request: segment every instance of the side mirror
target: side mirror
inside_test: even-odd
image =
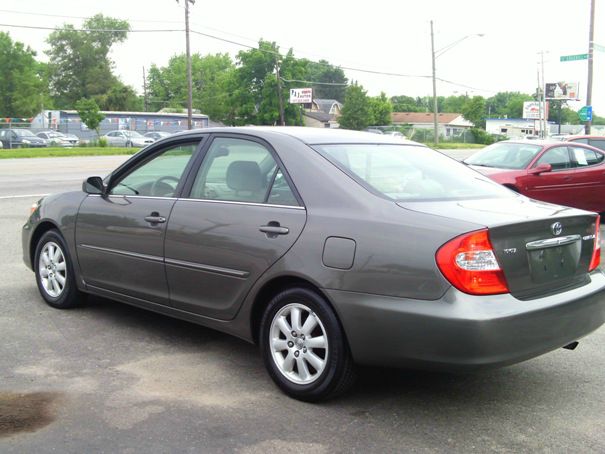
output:
[[[93,176],[87,178],[82,185],[82,189],[85,193],[90,194],[98,194],[103,195],[106,189],[104,185],[101,177],[97,176]]]
[[[545,173],[553,171],[552,170],[552,165],[547,163],[543,163],[533,168],[529,169],[528,173],[532,175],[540,175],[541,173]]]

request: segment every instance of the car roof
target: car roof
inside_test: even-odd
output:
[[[395,139],[391,135],[375,134],[368,132],[356,131],[340,129],[300,127],[280,126],[246,126],[244,127],[227,127],[198,129],[174,134],[170,137],[180,137],[198,133],[235,133],[255,135],[259,137],[268,138],[276,134],[289,136],[299,140],[309,145],[326,144],[364,143],[401,145],[405,144],[422,146],[426,145],[407,140]]]

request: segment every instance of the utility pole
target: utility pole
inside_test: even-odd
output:
[[[285,126],[284,106],[280,72],[280,62],[278,57],[276,61],[277,88],[278,90],[279,110],[280,122],[280,126]]]
[[[187,74],[188,99],[187,106],[188,114],[188,118],[187,122],[189,131],[192,129],[192,74],[191,65],[190,44],[189,21],[189,3],[194,4],[196,0],[184,0],[185,4],[185,21],[186,43]]]
[[[145,69],[144,65],[143,67],[143,82],[144,102],[144,111],[147,112],[148,112],[148,102],[147,85]]]
[[[589,35],[588,65],[587,90],[586,105],[591,106],[592,104],[593,69],[594,41],[594,33],[595,11],[595,0],[591,0],[590,20]],[[586,122],[585,129],[585,134],[591,134],[591,127],[592,121],[591,119]]]
[[[438,106],[436,84],[436,71],[435,62],[436,58],[435,54],[434,37],[433,25],[433,21],[431,19],[430,23],[431,35],[431,42],[432,64],[432,73],[433,95],[433,102],[434,124],[434,143],[437,144],[439,143],[438,116]]]

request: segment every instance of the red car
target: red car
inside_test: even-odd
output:
[[[591,146],[579,143],[555,142],[534,140],[530,141],[518,141],[511,140],[496,143],[485,148],[463,161],[468,165],[497,182],[533,199],[599,212],[605,212],[605,155],[603,151]]]
[[[581,143],[590,145],[605,151],[605,136],[579,135],[571,135],[573,136],[568,136],[562,139],[567,142]]]

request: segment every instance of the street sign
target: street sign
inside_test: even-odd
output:
[[[300,88],[298,89],[290,89],[290,103],[303,104],[308,104],[312,103],[312,88]]]
[[[584,122],[592,121],[592,106],[583,106],[578,112],[580,120]]]
[[[594,49],[595,50],[603,52],[605,52],[605,46],[594,43],[593,45]]]
[[[586,60],[588,59],[588,55],[589,54],[585,53],[584,54],[580,54],[561,56],[560,58],[560,62],[577,61],[582,60]]]

